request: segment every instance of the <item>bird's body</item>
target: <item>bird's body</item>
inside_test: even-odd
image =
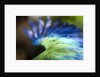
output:
[[[41,45],[45,47],[45,51],[44,51],[39,55],[36,57],[32,59],[35,60],[82,60],[83,58],[83,42],[82,35],[83,37],[82,33],[79,28],[78,28],[74,25],[70,24],[72,25],[70,25],[66,23],[62,23],[62,25],[58,26],[59,22],[57,21],[52,24],[54,25],[51,25],[51,19],[49,18],[47,18],[47,21],[45,25],[44,25],[43,21],[39,19],[38,22],[38,27],[37,27],[33,24],[31,23],[33,22],[29,22],[30,26],[32,29],[32,31],[28,30],[25,28],[23,29],[25,33],[32,42],[33,45]]]

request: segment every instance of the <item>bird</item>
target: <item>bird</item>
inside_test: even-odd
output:
[[[66,23],[68,22],[61,22],[61,20],[59,19],[57,19],[53,22],[50,16],[47,16],[46,18],[46,22],[45,20],[44,22],[42,18],[38,18],[37,22],[35,24],[32,20],[28,20],[28,22],[30,29],[27,28],[23,26],[22,28],[23,32],[26,36],[31,42],[33,46],[40,46],[40,45],[45,47],[45,49],[42,53],[38,55],[34,58],[31,60],[83,60],[83,33],[81,29],[77,27],[75,26],[77,25]]]

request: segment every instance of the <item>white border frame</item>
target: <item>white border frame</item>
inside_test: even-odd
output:
[[[5,72],[9,73],[12,72],[95,72],[95,52],[96,54],[95,47],[95,5],[5,5],[5,55]],[[80,15],[84,17],[83,29],[84,39],[84,60],[80,61],[74,60],[75,61],[71,60],[69,61],[63,60],[56,60],[58,61],[52,60],[53,61],[48,60],[44,61],[46,60],[16,60],[16,16],[41,16],[39,15],[44,16],[44,15],[47,16],[49,15],[54,16],[80,16]]]

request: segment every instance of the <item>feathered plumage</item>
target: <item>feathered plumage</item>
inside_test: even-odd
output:
[[[52,23],[51,19],[49,18],[51,17],[47,17],[46,23],[45,24],[43,20],[39,18],[37,22],[37,25],[35,24],[30,20],[28,22],[31,29],[32,30],[29,30],[24,27],[23,26],[23,30],[25,34],[31,41],[34,46],[36,46],[40,45],[44,46],[46,50],[36,57],[35,56],[34,60],[82,60],[83,58],[83,35],[81,30],[74,25],[72,24],[65,23],[65,22],[60,25],[59,23],[60,23],[59,19]]]

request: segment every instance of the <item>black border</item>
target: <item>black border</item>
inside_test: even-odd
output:
[[[48,2],[50,1],[45,2],[42,0],[42,2],[38,3],[39,1],[38,0],[36,1],[33,0],[33,2],[31,2],[28,0],[27,1],[23,0],[18,2],[18,0],[14,1],[16,0],[10,1],[12,0],[7,1],[3,0],[3,2],[2,0],[0,4],[1,12],[1,23],[2,27],[1,30],[2,36],[1,37],[2,41],[1,41],[3,45],[1,45],[2,50],[0,56],[1,61],[0,64],[1,64],[0,71],[0,76],[3,77],[7,76],[6,77],[8,76],[11,77],[12,75],[12,77],[16,75],[17,76],[28,76],[29,74],[35,76],[40,74],[40,76],[46,75],[48,73],[38,73],[40,72],[34,73],[5,73],[4,70],[5,66],[4,68],[4,54],[5,48],[4,43],[5,45],[4,37],[5,39],[4,35],[5,33],[4,26],[5,28],[4,24],[5,26],[4,22],[5,24],[4,17],[4,12],[5,14],[4,9],[4,5],[6,4],[10,5],[9,4],[15,5],[16,4],[22,4],[22,5],[26,4],[31,5],[29,4],[36,5],[41,3],[44,4],[49,5],[50,4],[54,4],[58,5],[59,4],[67,5],[74,4],[72,5],[76,4],[81,5],[82,4],[86,4],[91,5],[92,4],[96,5],[96,35],[96,40],[100,39],[97,37],[97,32],[99,32],[99,30],[97,30],[98,29],[100,28],[97,28],[99,25],[99,20],[98,20],[100,16],[99,13],[100,15],[99,11],[100,7],[99,4],[100,3],[92,0],[90,0],[85,2],[84,0],[83,1],[75,0],[72,4],[72,1],[70,0],[65,2],[61,0],[61,2],[57,1],[58,2]],[[99,48],[99,42],[96,41],[96,45],[95,43],[96,47],[96,73],[90,73],[92,72],[88,73],[64,73],[65,72],[61,73],[55,73],[56,74],[54,75],[51,74],[55,74],[52,72],[50,72],[49,76],[56,76],[56,75],[63,76],[65,74],[67,75],[65,76],[82,76],[93,77],[97,77],[98,75],[96,74],[98,74],[100,70],[99,71],[100,66],[99,61],[99,51],[97,51],[97,48]]]

